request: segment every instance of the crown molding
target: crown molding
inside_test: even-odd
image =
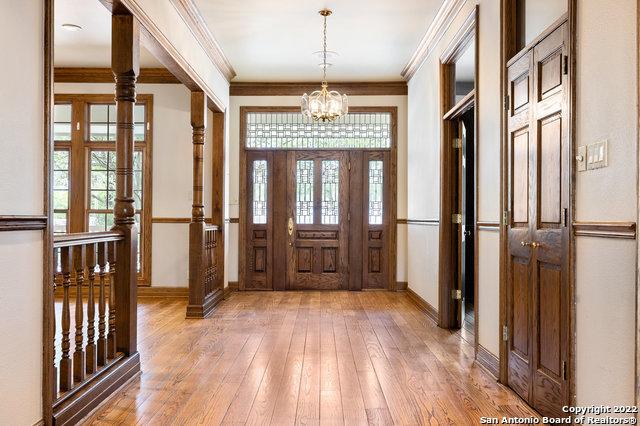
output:
[[[285,82],[281,83],[277,82],[232,82],[230,85],[230,96],[301,96],[303,92],[309,93],[319,89],[319,82],[301,82],[289,83]],[[407,95],[407,85],[405,81],[398,81],[394,82],[330,82],[330,89],[346,93],[351,96],[364,95]]]
[[[430,54],[437,43],[442,37],[453,20],[466,2],[466,0],[445,0],[436,15],[434,19],[423,36],[405,68],[401,72],[402,77],[409,81],[415,73],[420,67],[424,61]]]
[[[200,10],[196,5],[194,0],[171,0],[171,2],[209,57],[214,63],[218,69],[225,77],[229,81],[235,77],[236,73],[227,57],[226,57],[219,44],[211,32]]]
[[[114,83],[113,71],[109,68],[87,67],[56,67],[54,70],[54,83]],[[136,83],[143,84],[181,84],[180,80],[173,75],[170,71],[164,68],[141,68]]]

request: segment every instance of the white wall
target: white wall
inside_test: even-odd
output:
[[[229,200],[229,218],[239,218],[239,181],[240,125],[240,106],[299,106],[300,98],[296,96],[231,96],[230,101],[229,148],[227,157],[229,189],[227,193]],[[406,176],[402,171],[406,169],[407,153],[406,149],[407,133],[407,96],[349,96],[349,106],[396,106],[398,110],[397,136],[398,140],[397,159],[397,218],[407,218],[406,202],[407,186]],[[229,245],[228,249],[228,264],[226,265],[227,281],[238,281],[238,224],[228,224],[229,230],[226,241]],[[397,281],[407,281],[406,264],[406,225],[398,225],[397,232],[397,242],[398,246],[397,259]]]
[[[609,167],[580,173],[576,177],[576,221],[636,221],[638,216],[637,199],[638,160],[637,53],[637,6],[634,0],[622,0],[613,7],[607,2],[578,2],[577,59],[577,146],[584,145],[603,139],[609,140]],[[578,404],[634,404],[635,361],[637,241],[577,237],[576,242],[576,390]],[[432,219],[438,217],[439,153],[438,148],[440,139],[438,58],[476,2],[471,0],[466,2],[455,21],[409,83],[408,108],[408,219]],[[480,0],[479,5],[479,90],[478,175],[478,220],[499,222],[499,200],[500,82],[499,31],[500,25],[499,0]],[[499,234],[481,230],[478,235],[479,323],[478,342],[497,356],[499,351]],[[409,287],[437,308],[437,227],[408,225],[408,263]],[[558,7],[558,0],[548,0],[554,8],[546,8],[539,21],[552,22],[566,8]]]
[[[152,199],[152,218],[190,218],[192,201],[192,166],[193,162],[192,135],[190,120],[190,91],[181,84],[138,84],[137,94],[153,94],[153,133],[152,150],[153,154]],[[169,287],[188,287],[188,223],[153,223],[152,228],[152,286]],[[204,190],[205,216],[211,215],[212,189],[212,152],[211,148],[212,134],[212,122],[210,114],[205,145],[205,156],[204,169],[205,183]],[[55,93],[96,94],[113,93],[113,84],[56,83]]]
[[[0,4],[0,46],[4,59],[0,72],[0,193],[0,215],[43,215],[44,152],[43,132],[43,2],[2,0]],[[42,420],[42,314],[43,310],[42,285],[43,233],[39,231],[0,232],[0,330],[0,424],[32,425]]]

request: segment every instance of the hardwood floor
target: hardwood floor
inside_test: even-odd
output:
[[[473,347],[456,334],[440,329],[402,293],[380,292],[235,292],[219,306],[211,318],[202,320],[184,319],[186,301],[179,299],[139,299],[139,350],[142,356],[142,375],[131,382],[86,420],[86,424],[348,424],[407,424],[479,424],[479,416],[537,416],[525,403],[473,362]]]

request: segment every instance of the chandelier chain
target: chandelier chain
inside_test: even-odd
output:
[[[327,58],[327,17],[325,14],[324,18],[323,31],[323,82],[326,82],[326,78]]]

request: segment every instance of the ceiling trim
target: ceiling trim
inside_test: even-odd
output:
[[[401,72],[402,77],[409,81],[433,50],[438,41],[440,40],[453,20],[466,2],[466,0],[445,0],[426,32],[420,41],[416,49],[407,64]]]
[[[114,83],[113,71],[109,68],[71,67],[56,67],[54,70],[54,83]],[[171,72],[164,68],[141,68],[136,83],[143,84],[181,84],[180,80],[174,76]]]
[[[194,36],[218,69],[225,77],[230,82],[237,74],[217,41],[211,32],[200,10],[196,5],[194,0],[170,0]]]
[[[313,82],[278,83],[268,82],[232,82],[230,85],[230,96],[300,96],[304,93],[311,93],[312,91],[319,90],[319,82]],[[396,82],[334,82],[330,83],[330,88],[351,96],[362,95],[407,95],[407,83],[404,81]]]
[[[130,13],[140,22],[141,30],[141,40],[149,51],[175,76],[191,91],[203,91],[207,95],[209,108],[213,111],[222,112],[226,110],[224,102],[217,96],[215,92],[190,64],[168,38],[146,13],[136,0],[99,0],[110,12]]]

